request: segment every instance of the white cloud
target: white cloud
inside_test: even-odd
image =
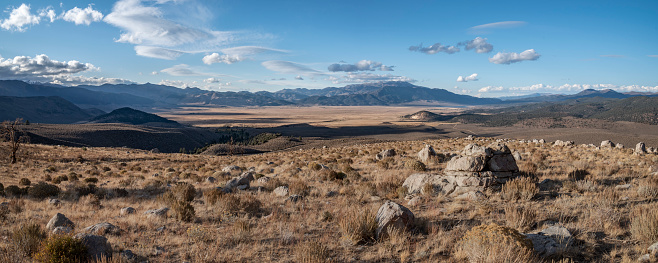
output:
[[[332,76],[327,79],[331,81],[335,84],[344,83],[363,83],[378,82],[395,81],[416,82],[416,80],[410,78],[405,76],[398,76],[390,74],[376,74],[364,72],[359,73],[349,73],[341,78]]]
[[[210,65],[215,63],[219,63],[232,64],[243,60],[246,58],[239,56],[241,55],[228,55],[226,54],[222,55],[218,53],[214,53],[207,55],[202,58],[203,63]]]
[[[319,71],[315,70],[303,65],[297,63],[286,61],[265,61],[260,64],[269,70],[281,73],[291,74],[306,75],[325,75]]]
[[[540,56],[534,49],[530,49],[524,51],[520,53],[508,52],[510,53],[504,52],[500,52],[488,59],[491,63],[500,64],[508,64],[520,62],[528,60],[537,60]]]
[[[367,71],[373,71],[377,70],[384,71],[393,71],[393,66],[388,66],[384,65],[380,62],[378,62],[367,60],[362,60],[354,64],[339,64],[335,63],[328,66],[328,70],[332,72],[337,72],[341,71],[344,72]]]
[[[138,45],[134,47],[136,54],[141,56],[161,59],[172,60],[186,53],[176,50],[159,47]]]
[[[409,47],[409,50],[423,53],[428,54],[435,54],[441,52],[447,53],[448,54],[452,54],[460,51],[459,47],[453,46],[446,46],[439,44],[441,43],[437,43],[428,47],[423,47],[422,44],[417,46],[413,46]]]
[[[478,90],[479,93],[494,92],[496,92],[504,90],[505,89],[501,86],[495,87],[497,86],[487,86]]]
[[[294,78],[297,80],[304,80],[302,76],[299,75]]]
[[[42,17],[48,17],[51,23],[58,19],[56,13],[52,7],[48,7],[44,9],[41,9],[39,12],[39,16]]]
[[[255,46],[237,46],[239,47],[226,48],[221,50],[222,53],[232,55],[246,56],[253,55],[261,53],[266,53],[270,52],[279,53],[288,53],[288,51],[284,50],[268,48],[267,47]]]
[[[6,30],[18,31],[21,32],[25,31],[27,25],[32,25],[39,24],[40,20],[40,17],[31,13],[30,5],[22,4],[17,8],[13,9],[10,14],[9,18],[5,19],[0,23],[0,27]]]
[[[192,70],[189,65],[185,64],[180,64],[172,67],[161,70],[161,72],[163,72],[173,76],[198,76],[205,75],[205,74]]]
[[[221,79],[212,77],[210,78],[209,78],[202,80],[206,83],[217,83],[221,82]]]
[[[503,21],[501,22],[489,23],[471,27],[470,30],[483,30],[492,29],[509,28],[518,27],[527,24],[527,22],[521,21]]]
[[[182,81],[174,80],[163,80],[158,83],[159,85],[163,85],[172,86],[180,88],[185,88],[192,87],[187,83]]]
[[[73,22],[77,25],[83,25],[81,24],[89,25],[93,22],[97,22],[102,20],[103,14],[98,11],[93,9],[90,4],[87,8],[83,9],[77,7],[77,6],[69,10],[63,14],[62,19],[69,22]]]
[[[476,37],[475,39],[468,41],[460,43],[459,45],[465,45],[465,50],[470,50],[474,49],[477,53],[488,53],[492,51],[494,46],[489,43],[487,43],[487,39],[486,38]]]
[[[99,70],[98,68],[89,63],[82,63],[76,60],[66,61],[58,61],[50,59],[47,55],[42,54],[34,57],[22,56],[17,56],[12,59],[11,58],[5,59],[0,56],[0,79],[15,79],[29,81],[46,82],[64,85],[80,85],[84,84],[97,85],[109,83],[112,84],[117,84],[134,83],[128,80],[115,78],[76,76],[72,74]]]
[[[155,71],[151,72],[151,75],[157,75],[160,73],[158,71]]]
[[[479,74],[475,73],[469,76],[463,77],[464,76],[460,76],[457,78],[457,82],[462,82],[475,81],[480,80],[477,78]]]

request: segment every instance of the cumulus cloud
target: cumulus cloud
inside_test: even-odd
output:
[[[129,80],[114,78],[77,76],[73,74],[89,71],[96,71],[100,69],[89,63],[82,63],[76,60],[66,61],[58,61],[50,59],[47,55],[42,54],[34,57],[21,56],[5,59],[0,56],[0,79],[13,79],[42,82],[46,82],[64,85],[80,85],[84,84],[97,85],[109,83],[112,84],[117,84],[134,83]]]
[[[302,76],[299,75],[294,78],[297,80],[304,80]]]
[[[393,66],[388,66],[384,65],[380,62],[378,62],[367,60],[362,60],[354,64],[332,64],[328,66],[328,70],[332,72],[337,72],[341,71],[344,72],[367,71],[373,71],[377,70],[384,71],[393,71]]]
[[[332,83],[336,84],[345,83],[365,83],[378,82],[395,81],[416,82],[416,80],[410,78],[405,76],[398,76],[390,74],[376,74],[364,72],[359,73],[348,73],[345,76],[339,77],[332,76],[327,79],[333,82]]]
[[[423,53],[428,54],[435,54],[441,52],[447,53],[448,54],[452,54],[460,51],[459,47],[453,46],[446,46],[439,44],[441,43],[437,43],[428,47],[423,47],[422,44],[417,46],[410,46],[409,49],[410,51],[414,51]]]
[[[77,7],[77,6],[69,10],[62,15],[62,19],[69,22],[73,22],[77,25],[83,25],[81,24],[89,25],[93,22],[97,22],[102,20],[103,14],[98,11],[93,9],[90,4],[87,8],[83,9]]]
[[[22,4],[18,8],[14,8],[10,13],[9,18],[2,20],[0,24],[0,27],[6,30],[24,32],[27,26],[32,25],[39,24],[41,17],[31,13],[30,5]]]
[[[42,17],[48,17],[51,23],[58,19],[56,13],[52,7],[48,7],[44,9],[41,9],[39,12],[39,16]]]
[[[220,83],[221,81],[221,79],[213,77],[209,78],[202,80],[206,83]]]
[[[457,82],[462,82],[475,81],[480,80],[477,78],[479,74],[475,73],[469,76],[463,77],[464,76],[460,76],[457,78]]]
[[[492,51],[494,46],[489,43],[487,43],[487,39],[486,38],[476,37],[475,39],[468,41],[460,43],[459,45],[464,45],[466,50],[475,50],[476,53],[488,53]]]
[[[306,75],[324,75],[319,71],[315,70],[303,65],[297,63],[286,61],[279,61],[273,60],[275,61],[265,61],[260,64],[269,70],[281,73],[291,74]]]
[[[528,60],[536,60],[541,56],[534,49],[530,49],[524,51],[520,53],[508,52],[510,53],[504,52],[500,52],[488,59],[491,63],[500,64],[508,64],[520,62]]]
[[[218,53],[213,53],[208,55],[207,55],[202,58],[203,63],[210,65],[215,63],[219,63],[232,64],[244,60],[244,58],[239,55],[226,55],[228,54],[221,55]]]
[[[503,22],[499,22],[484,24],[480,25],[469,28],[470,31],[484,31],[493,29],[512,28],[522,26],[526,24],[527,24],[527,22],[521,21],[501,21]]]
[[[503,91],[505,89],[501,86],[487,86],[478,90],[479,93],[495,92],[499,91]]]

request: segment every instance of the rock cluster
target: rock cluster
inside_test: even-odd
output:
[[[560,146],[565,147],[574,146],[574,142],[572,141],[568,141],[556,140],[553,145],[556,146]]]
[[[377,160],[381,160],[388,157],[392,157],[396,155],[396,153],[394,149],[386,149],[381,152],[377,154],[376,153],[375,159]]]
[[[249,188],[250,187],[250,183],[254,180],[254,177],[255,173],[250,171],[249,172],[245,172],[243,173],[239,176],[233,178],[227,182],[224,188],[227,189],[231,189],[236,188],[240,190],[244,190]]]
[[[483,191],[485,188],[504,183],[518,175],[518,168],[516,161],[509,148],[501,142],[496,142],[485,147],[474,144],[467,145],[461,152],[459,156],[454,157],[449,161],[443,174],[414,174],[407,178],[402,186],[407,187],[409,194],[420,193],[429,190],[452,196],[457,196],[471,192]],[[432,186],[431,188],[426,186],[428,184]]]

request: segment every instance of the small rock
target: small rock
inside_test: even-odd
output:
[[[216,182],[218,180],[214,177],[207,177],[205,181],[206,181],[206,182],[211,184]]]
[[[376,160],[381,160],[388,157],[392,157],[396,156],[396,151],[393,149],[386,149],[379,153],[375,156]]]
[[[477,201],[484,200],[487,198],[485,194],[480,191],[471,191],[459,195],[454,198],[457,200],[464,200]]]
[[[433,158],[437,156],[437,154],[433,148],[433,147],[429,145],[425,145],[425,146],[418,154],[419,159],[423,162],[426,163],[432,159]]]
[[[157,209],[153,209],[145,211],[144,214],[147,215],[148,218],[158,217],[162,217],[163,218],[167,216],[167,211],[168,213],[169,208],[164,207],[164,208]]]
[[[116,235],[120,234],[120,228],[111,224],[107,222],[102,222],[104,223],[99,223],[88,227],[84,229],[85,233],[97,235],[102,235],[109,234]]]
[[[334,191],[328,191],[325,196],[328,197],[333,197],[338,195],[338,192]]]
[[[225,167],[221,170],[223,171],[221,172],[230,173],[234,171],[240,172],[243,170],[239,167],[234,165],[230,165]]]
[[[636,145],[634,154],[644,154],[648,153],[646,149],[645,143],[644,142],[640,142]]]
[[[125,250],[120,253],[121,258],[128,261],[135,259],[136,256],[134,254],[131,250]]]
[[[241,190],[245,190],[250,188],[250,186],[248,185],[240,185],[236,187],[236,189]]]
[[[61,204],[61,201],[57,199],[53,198],[51,199],[50,200],[49,198],[48,203],[52,205],[57,206]]]
[[[411,207],[414,207],[419,205],[422,201],[422,197],[418,196],[416,196],[414,197],[406,203]]]
[[[46,229],[52,232],[56,227],[63,226],[67,226],[73,228],[75,228],[75,224],[64,215],[60,213],[58,213],[50,219],[46,226]]]
[[[655,256],[653,257],[658,257],[658,242],[657,242],[655,243],[654,243],[650,246],[649,246],[647,250],[649,251],[649,254]]]
[[[125,207],[120,210],[120,215],[126,215],[135,213],[137,211],[134,208],[130,207]]]
[[[275,188],[273,192],[276,196],[282,197],[284,196],[288,196],[289,192],[289,188],[286,186],[280,186],[276,188]]]
[[[641,263],[648,263],[652,262],[651,259],[651,258],[650,254],[645,254],[640,257],[639,257],[637,261]]]
[[[154,256],[157,256],[162,254],[166,251],[165,250],[163,247],[159,246],[155,246],[154,249]]]
[[[257,183],[261,184],[262,185],[266,184],[267,183],[271,180],[271,178],[266,176],[264,176],[257,179]]]
[[[65,234],[69,234],[73,232],[73,230],[71,227],[65,226],[58,226],[60,227],[56,227],[52,230],[52,234],[57,235]]]
[[[615,186],[615,189],[620,190],[626,190],[631,188],[631,184],[622,184],[624,185],[619,185]]]
[[[573,239],[571,233],[564,227],[559,225],[555,225],[544,229],[542,231],[532,234],[526,234],[527,237],[532,241],[534,249],[538,254],[544,257],[549,257],[558,253],[565,250],[571,244]]]
[[[286,200],[286,202],[289,201],[293,203],[296,203],[302,200],[304,196],[298,195],[294,194],[296,195],[290,195]]]

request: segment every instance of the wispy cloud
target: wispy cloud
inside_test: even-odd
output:
[[[327,79],[331,81],[335,84],[346,83],[366,83],[377,82],[394,81],[417,82],[413,79],[405,76],[398,76],[390,74],[376,74],[364,72],[359,73],[348,73],[344,76],[341,77],[331,76]]]
[[[488,59],[491,63],[500,64],[507,64],[516,63],[524,61],[532,61],[536,60],[541,56],[534,49],[530,49],[524,51],[520,53],[509,52],[500,52]]]
[[[606,89],[611,89],[620,92],[628,92],[632,91],[641,92],[658,92],[658,86],[627,85],[599,84],[564,84],[559,86],[555,86],[546,84],[535,84],[528,86],[522,86],[505,88],[501,86],[489,86],[481,88],[478,92],[483,93],[513,92],[516,93],[542,92],[555,93],[573,93],[582,91],[588,89],[593,89],[597,90]]]
[[[340,64],[336,63],[328,66],[328,70],[331,72],[345,72],[368,71],[373,71],[377,70],[384,71],[393,71],[393,66],[388,66],[384,65],[380,62],[378,62],[367,60],[362,60],[354,64]]]
[[[427,47],[423,47],[422,44],[415,46],[410,46],[409,49],[411,51],[419,52],[427,54],[435,54],[441,52],[443,52],[449,54],[453,54],[460,51],[459,47],[453,46],[446,46],[439,43],[436,43],[432,45]]]
[[[527,22],[523,21],[500,21],[502,22],[497,22],[479,25],[469,28],[469,31],[473,33],[486,33],[492,30],[496,29],[513,28],[523,26],[527,24]]]
[[[462,46],[467,50],[473,50],[477,53],[490,53],[493,49],[493,45],[487,42],[487,38],[477,37],[472,40],[464,41],[460,42],[453,46],[449,45],[443,45],[440,43],[436,43],[428,47],[423,47],[422,44],[415,46],[410,46],[408,49],[411,51],[419,52],[427,54],[435,54],[441,52],[449,54],[453,54],[461,51],[459,47]]]
[[[24,32],[27,26],[31,25],[40,24],[41,17],[37,15],[31,13],[30,5],[22,4],[18,7],[13,9],[10,14],[9,18],[1,20],[0,27],[6,30]]]
[[[463,77],[464,76],[460,76],[457,78],[457,82],[461,82],[476,81],[480,79],[478,79],[478,75],[479,74],[475,73],[469,76]]]
[[[646,55],[649,57],[658,58],[658,55]]]
[[[267,61],[260,63],[269,70],[281,73],[301,75],[312,75],[310,76],[319,75],[324,75],[324,73],[300,64],[288,61],[279,61],[273,60],[275,61]]]
[[[161,47],[140,45],[134,47],[136,54],[141,56],[161,59],[172,60],[186,53],[181,51]]]
[[[210,65],[216,63],[220,63],[231,64],[243,61],[255,55],[265,53],[286,53],[289,51],[258,46],[237,46],[239,47],[226,48],[221,50],[222,54],[218,53],[214,53],[207,55],[202,58],[202,61],[206,64]]]

